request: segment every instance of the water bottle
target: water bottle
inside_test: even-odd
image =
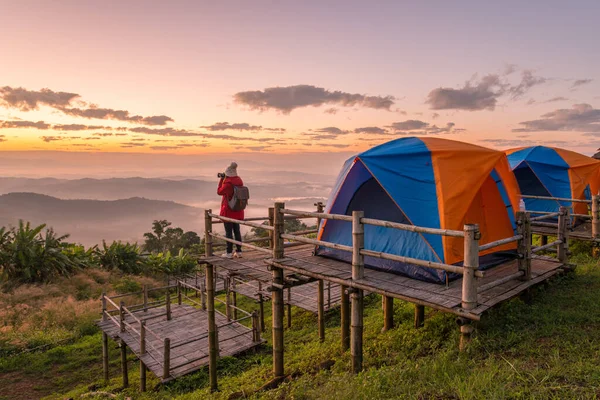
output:
[[[526,208],[524,200],[521,197],[520,201],[519,206],[520,211],[525,212],[526,210]]]

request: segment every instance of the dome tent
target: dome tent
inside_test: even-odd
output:
[[[388,142],[366,151],[346,161],[331,192],[326,208],[326,213],[351,215],[354,210],[364,210],[365,217],[433,228],[462,230],[465,223],[479,223],[482,244],[513,236],[515,232],[515,212],[519,199],[518,187],[504,153],[474,145],[445,139],[407,137]],[[365,249],[442,263],[462,265],[464,244],[461,238],[411,232],[376,226],[365,225]],[[458,276],[444,271],[366,256],[365,263],[367,267],[405,275],[413,278],[440,283]],[[320,224],[318,236],[320,240],[346,245],[352,245],[351,223],[337,220],[325,220]],[[516,243],[512,243],[482,252],[480,256],[480,269],[485,269],[515,256]],[[351,262],[351,253],[322,247],[315,249],[318,255]]]
[[[506,153],[512,170],[517,180],[522,195],[544,196],[571,199],[591,199],[591,195],[598,193],[598,174],[600,170],[600,161],[578,153],[564,149],[541,146],[508,149]],[[570,206],[572,202],[538,199],[532,199],[524,198],[526,209],[534,211],[557,212],[560,206]],[[576,214],[588,214],[587,204],[575,202],[572,211]]]

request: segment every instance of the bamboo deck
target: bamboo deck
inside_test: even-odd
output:
[[[600,240],[592,238],[592,226],[591,222],[587,221],[568,231],[569,238],[584,241],[590,241],[599,242]],[[547,236],[557,236],[557,229],[552,227],[536,226],[535,223],[532,223],[532,232],[535,234]]]
[[[209,263],[216,267],[216,272],[219,277],[227,276],[235,279],[235,286],[232,290],[242,295],[258,300],[260,292],[264,300],[271,299],[271,293],[267,289],[272,281],[272,273],[268,270],[265,260],[269,256],[256,250],[244,251],[243,258],[226,259],[219,256],[215,256],[202,259],[203,263]],[[290,288],[290,293],[285,293],[284,302],[316,314],[318,310],[317,296],[318,292],[318,282],[312,278],[299,280],[295,272],[285,273],[284,279],[289,283],[293,281],[293,287]],[[340,285],[326,282],[324,288],[324,311],[339,307],[341,300],[341,292]],[[292,257],[296,254],[312,253],[314,246],[306,245],[295,245],[286,248],[286,253]],[[192,278],[188,278],[189,284],[194,285]]]
[[[146,321],[146,327],[154,332],[159,338],[149,334],[146,335],[146,355],[140,355],[140,337],[128,328],[122,333],[119,328],[112,320],[101,321],[97,323],[101,330],[114,340],[122,339],[125,343],[155,375],[165,382],[190,373],[209,364],[209,350],[207,333],[208,329],[208,322],[207,311],[195,308],[187,304],[180,305],[172,304],[172,319],[167,321],[165,317],[150,318],[165,312],[165,307],[159,307],[145,311],[141,310],[133,313],[139,318]],[[265,341],[254,342],[251,329],[239,323],[235,322],[228,324],[227,318],[219,313],[215,313],[215,318],[218,328],[219,352],[220,356],[233,356],[258,346]],[[169,378],[163,379],[164,352],[163,339],[168,337],[171,341]],[[139,329],[139,326],[130,315],[126,315],[125,322]]]
[[[298,247],[294,253],[286,251],[286,258],[279,260],[268,259],[266,262],[276,267],[282,268],[287,274],[294,273],[328,281],[399,299],[473,319],[478,320],[480,315],[495,305],[518,295],[529,287],[546,280],[558,273],[563,271],[564,265],[555,259],[542,256],[534,256],[532,260],[532,279],[528,281],[523,281],[516,279],[503,283],[478,293],[478,306],[469,312],[464,312],[461,307],[462,278],[452,281],[448,285],[424,282],[411,278],[390,273],[366,269],[364,278],[359,280],[352,280],[352,274],[350,265],[344,262],[312,255],[312,246]],[[517,261],[515,260],[498,266],[486,271],[485,277],[480,280],[479,284],[484,285],[512,274],[518,272]]]

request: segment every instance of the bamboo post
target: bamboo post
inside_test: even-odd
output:
[[[351,343],[352,369],[353,373],[357,373],[362,370],[363,330],[363,316],[364,308],[363,290],[358,289],[354,289],[351,296],[352,300],[351,321]],[[352,280],[358,280],[364,278],[364,257],[360,252],[364,247],[364,226],[361,220],[364,216],[364,211],[353,211],[352,218],[353,253],[352,256]]]
[[[251,315],[252,317],[252,321],[253,341],[255,343],[260,341],[259,320],[258,313],[254,310]]]
[[[121,301],[120,304],[119,314],[120,316],[120,332],[125,332],[125,322],[124,301]]]
[[[562,263],[567,263],[568,235],[567,229],[570,215],[569,214],[569,208],[562,206],[560,208],[560,213],[558,219],[558,239],[562,242],[558,245],[557,254],[558,260]]]
[[[466,224],[464,227],[464,260],[463,267],[464,271],[462,285],[462,308],[467,311],[474,309],[477,305],[477,283],[475,275],[475,271],[479,269],[479,244],[480,234],[478,224]],[[461,332],[460,343],[460,351],[464,350],[470,339],[473,328],[469,320],[464,320],[460,328]]]
[[[594,195],[592,198],[591,208],[592,218],[592,239],[596,239],[600,237],[600,196]]]
[[[101,298],[102,308],[102,321],[106,321],[107,319],[106,311],[107,309],[106,294],[103,290]]]
[[[517,214],[517,233],[524,237],[517,242],[517,249],[519,257],[518,262],[518,269],[523,272],[522,280],[531,280],[531,243],[530,236],[532,235],[531,228],[530,213],[518,211]]]
[[[125,343],[121,338],[120,343],[121,357],[122,373],[123,387],[126,388],[129,386],[128,374],[127,357],[127,348]]]
[[[225,280],[226,301],[226,313],[227,321],[231,321],[231,300],[230,281],[230,277],[226,277]]]
[[[178,305],[182,305],[182,290],[181,283],[178,279],[177,284],[177,293]]]
[[[200,285],[200,290],[201,308],[202,310],[206,310],[206,286],[205,282],[201,282]]]
[[[274,226],[274,209],[275,208],[271,207],[268,210],[268,220],[269,226]],[[269,248],[273,249],[274,243],[274,232],[272,231],[268,231],[269,239]]]
[[[262,282],[258,281],[258,291],[259,307],[260,327],[260,331],[263,332],[265,331],[264,307],[264,300],[262,292]]]
[[[170,344],[170,338],[165,338],[164,341],[164,346],[163,353],[164,351],[163,357],[164,355],[163,362],[163,377],[162,375],[163,380],[169,379],[170,375],[170,349],[171,351]]]
[[[289,286],[287,289],[287,327],[290,328],[291,328],[292,324],[291,305],[291,289]]]
[[[171,311],[171,301],[170,290],[171,289],[167,288],[166,295],[166,312],[167,320],[171,320],[172,316]]]
[[[148,311],[148,287],[145,283],[143,286],[143,311],[146,312]]]
[[[213,278],[214,268],[210,263],[206,267],[206,273],[205,277],[206,283],[206,299],[208,322],[209,354],[209,367],[210,385],[211,391],[217,391],[217,367],[218,345],[218,332],[215,319],[215,307],[214,298],[215,294],[214,277]]]
[[[283,314],[284,310],[283,303],[283,292],[280,288],[283,283],[283,269],[274,267],[272,269],[272,278],[273,282],[272,291],[272,319],[273,363],[273,373],[275,378],[284,376],[284,347]],[[284,203],[277,202],[274,207],[273,256],[275,260],[283,258],[284,255],[283,242],[281,235],[284,231],[284,221],[281,209],[285,208]]]
[[[342,285],[340,286],[341,294],[341,333],[342,347],[342,351],[347,351],[350,347],[350,307],[349,300],[348,287]]]
[[[318,312],[318,325],[319,341],[324,343],[325,337],[325,331],[324,308],[324,284],[323,280],[318,280],[317,300]]]
[[[541,235],[540,240],[540,242],[542,246],[547,244],[548,242],[548,236],[546,235]]]
[[[423,326],[424,324],[425,315],[424,310],[424,306],[422,305],[415,304],[414,319],[414,327],[417,329]]]
[[[213,212],[210,208],[205,211],[205,256],[210,258],[213,254],[213,243],[211,234],[212,230],[212,219],[209,215]]]
[[[108,336],[103,330],[102,335],[102,351],[103,371],[103,375],[105,384],[108,383],[109,377],[109,355],[108,340]]]
[[[237,302],[237,296],[235,278],[234,276],[232,279],[232,286],[231,290],[232,298],[232,302],[233,308],[232,306],[233,315],[233,319],[236,320],[238,319]]]
[[[394,315],[393,302],[393,297],[387,296],[383,296],[384,302],[384,322],[383,331],[387,331],[391,329],[393,329],[393,319]]]
[[[331,308],[331,282],[328,281],[327,284],[327,309],[330,310]]]
[[[140,326],[140,392],[146,392],[146,367],[144,363],[141,359],[141,355],[142,356],[146,354],[146,321],[141,321]]]
[[[322,202],[319,202],[314,205],[317,207],[316,213],[323,213],[324,211],[324,206]],[[320,227],[322,220],[321,218],[317,218],[317,237],[319,234]],[[315,246],[315,250],[316,252],[316,248],[319,246]]]

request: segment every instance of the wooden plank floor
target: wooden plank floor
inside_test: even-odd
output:
[[[202,262],[211,263],[215,268],[216,272],[222,276],[227,275],[236,278],[236,292],[245,296],[258,300],[258,292],[262,294],[264,300],[270,299],[271,295],[266,289],[272,282],[272,273],[267,269],[268,265],[265,261],[269,256],[265,253],[250,250],[243,253],[243,258],[226,259],[219,256],[215,256],[202,259]],[[312,281],[291,288],[290,298],[286,289],[284,293],[284,302],[314,313],[318,312],[317,296],[318,290],[318,282]],[[324,307],[325,311],[339,307],[341,300],[341,292],[340,285],[325,282],[324,290],[325,302]],[[297,254],[313,253],[314,245],[295,245],[285,247],[286,254],[292,257]],[[283,278],[289,280],[294,273],[285,273]],[[194,279],[189,279],[191,285]]]
[[[597,241],[592,238],[591,222],[584,222],[568,232],[569,238],[574,239],[585,241]],[[557,237],[557,228],[538,226],[532,223],[532,232],[535,234]]]
[[[332,279],[336,282],[343,280],[349,287],[358,287],[368,291],[426,305],[433,308],[461,314],[462,278],[453,281],[448,285],[425,282],[404,276],[365,268],[365,278],[358,280],[351,280],[351,266],[344,262],[312,255],[311,251],[306,250],[291,255],[286,252],[284,259],[275,261],[271,259],[266,261],[270,264],[281,268],[285,271],[315,277],[323,276]],[[496,304],[517,295],[533,285],[549,278],[562,270],[563,264],[552,258],[540,256],[535,256],[532,260],[532,279],[526,282],[515,279],[478,293],[478,307],[471,311],[471,316],[481,314]],[[479,285],[483,285],[519,271],[515,260],[498,266],[486,271],[485,277],[480,280]]]
[[[125,332],[121,332],[118,326],[111,320],[97,322],[98,326],[113,339],[123,339],[126,344],[161,381],[165,382],[200,369],[208,364],[208,320],[207,312],[185,304],[181,305],[173,304],[172,309],[172,319],[168,322],[165,317],[150,318],[166,312],[165,307],[159,307],[145,311],[138,311],[134,313],[139,319],[147,320],[146,325],[148,329],[155,333],[158,337],[150,333],[146,333],[146,354],[140,357],[140,336],[128,327]],[[254,343],[251,329],[239,323],[227,324],[227,318],[219,313],[215,313],[215,318],[218,328],[218,336],[220,356],[233,356],[260,345],[264,340]],[[170,365],[170,375],[168,379],[163,379],[164,338],[169,338],[171,342]],[[125,320],[139,332],[139,324],[128,314]]]

